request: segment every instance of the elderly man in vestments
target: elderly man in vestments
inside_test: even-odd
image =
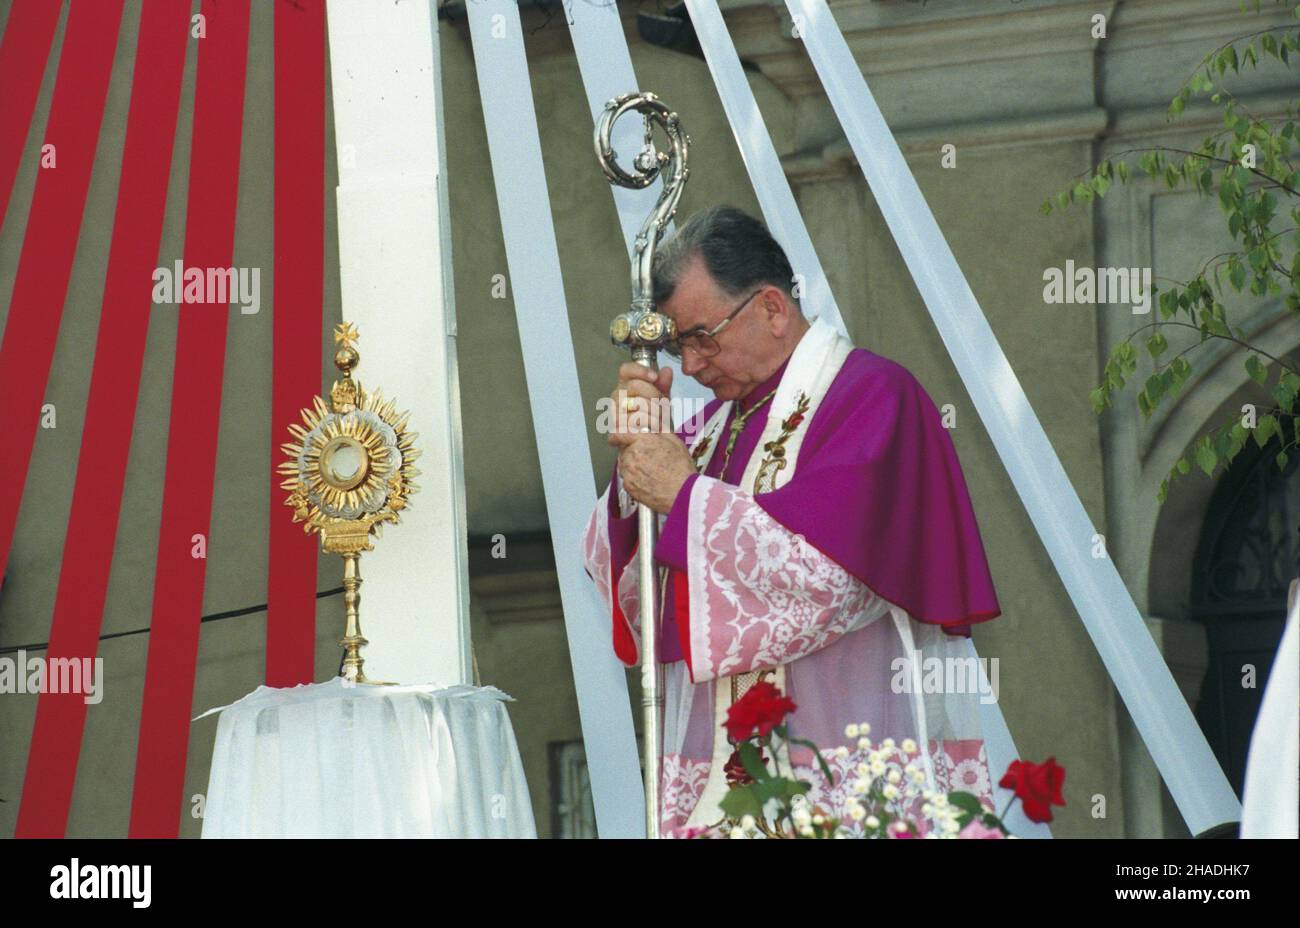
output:
[[[639,662],[636,507],[639,501],[661,514],[655,558],[661,569],[661,648],[664,682],[661,830],[666,836],[683,827],[719,824],[734,749],[723,727],[727,710],[759,678],[775,684],[796,703],[777,761],[782,770],[810,783],[809,801],[831,812],[842,807],[861,758],[851,727],[867,723],[876,742],[914,740],[931,789],[972,791],[990,806],[992,787],[980,729],[973,653],[963,645],[972,624],[995,618],[1000,612],[959,461],[935,405],[913,375],[897,363],[851,344],[828,323],[804,319],[794,295],[791,264],[761,222],[735,209],[720,206],[694,215],[655,255],[654,303],[675,322],[678,335],[669,352],[681,358],[681,371],[712,390],[716,398],[675,433],[654,418],[670,391],[672,372],[624,363],[612,399],[628,414],[608,439],[620,450],[612,481],[596,507],[585,535],[585,564],[610,610],[614,653],[628,666]],[[797,737],[817,744],[835,776],[828,783],[808,748],[793,743]],[[638,416],[655,428],[631,428]]]

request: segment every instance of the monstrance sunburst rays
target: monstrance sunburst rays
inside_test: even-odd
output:
[[[280,486],[291,493],[286,503],[295,509],[294,521],[306,521],[307,532],[318,531],[331,519],[373,519],[376,525],[397,520],[396,514],[406,507],[408,495],[420,489],[413,479],[420,473],[413,463],[421,454],[414,446],[415,434],[407,431],[409,413],[398,413],[394,400],[385,401],[379,391],[370,396],[361,391],[356,408],[345,414],[330,411],[320,397],[314,399],[313,408],[302,410],[303,425],[292,424],[288,427],[296,442],[281,445],[289,459],[280,465],[280,473],[288,477]]]
[[[304,522],[304,531],[320,533],[322,550],[343,555],[347,630],[341,644],[345,649],[344,678],[368,683],[361,671],[360,647],[367,643],[360,633],[358,612],[360,579],[358,563],[360,552],[374,549],[370,536],[378,533],[383,523],[400,521],[399,513],[409,505],[408,495],[419,490],[413,479],[419,474],[413,463],[421,454],[414,444],[417,434],[408,431],[409,412],[398,412],[394,399],[385,400],[380,391],[368,395],[350,375],[360,360],[353,343],[359,337],[349,322],[335,328],[334,339],[340,344],[333,361],[343,375],[330,389],[331,405],[318,395],[302,413],[302,424],[289,424],[293,441],[280,446],[288,458],[276,468],[285,479],[280,486],[290,493],[284,503],[292,508],[294,522]]]

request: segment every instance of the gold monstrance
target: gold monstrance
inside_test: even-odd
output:
[[[319,396],[313,398],[313,407],[301,410],[304,425],[290,424],[289,429],[295,441],[281,446],[289,459],[279,465],[278,472],[288,478],[280,486],[291,493],[285,503],[294,509],[293,522],[305,521],[304,531],[320,533],[322,550],[343,555],[346,620],[342,677],[352,683],[374,683],[363,676],[361,649],[368,642],[361,634],[359,618],[360,552],[373,550],[372,534],[379,534],[383,522],[400,522],[399,512],[408,506],[408,496],[418,489],[412,478],[420,473],[412,464],[421,454],[413,445],[417,434],[407,431],[409,413],[397,413],[394,400],[384,401],[381,393],[368,394],[350,374],[360,361],[353,344],[359,337],[350,322],[335,327],[334,338],[339,345],[333,361],[343,376],[332,385],[330,406]]]

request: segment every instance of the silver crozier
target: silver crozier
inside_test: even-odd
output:
[[[657,312],[652,299],[651,268],[655,249],[674,213],[688,175],[687,160],[689,137],[683,132],[677,114],[669,110],[652,92],[624,94],[607,103],[594,132],[595,153],[609,183],[636,189],[648,188],[662,174],[664,190],[637,235],[631,268],[631,308],[612,321],[609,334],[615,345],[630,349],[632,360],[656,372],[658,368],[657,354],[663,344],[676,336],[673,320]],[[658,646],[657,609],[658,591],[654,554],[658,515],[644,504],[638,504],[639,562],[643,744],[647,838],[659,837],[659,792],[660,718],[663,703],[657,659]],[[631,174],[621,168],[610,142],[614,122],[629,110],[641,113],[644,121],[644,147],[636,157]],[[671,144],[670,154],[659,152],[654,146],[652,131],[656,123],[665,131]]]

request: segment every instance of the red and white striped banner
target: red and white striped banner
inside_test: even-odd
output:
[[[102,307],[68,527],[49,635],[48,660],[96,658],[113,560],[158,267],[171,265],[159,255],[189,42],[198,42],[183,267],[229,269],[234,253],[250,23],[250,0],[204,0],[196,20],[189,0],[150,0],[142,5]],[[325,13],[323,0],[298,0],[274,6],[274,280],[270,520],[266,681],[275,687],[312,681],[314,674],[317,545],[285,513],[274,469],[289,423],[321,388],[320,336],[323,322],[325,191]],[[179,317],[161,523],[130,829],[132,836],[178,835],[207,560],[193,556],[198,535],[207,543],[215,479],[229,305],[184,301],[176,280]],[[0,385],[11,408],[6,453],[0,457],[0,572],[10,553],[78,242],[123,13],[123,0],[71,0],[63,35],[55,86],[41,143],[55,145],[57,168],[38,172],[0,354]],[[58,0],[25,0],[12,7],[0,47],[0,216],[7,204],[32,133],[41,125],[36,100],[60,24]],[[46,692],[39,696],[15,836],[62,837],[68,825],[86,720],[82,694]]]
[[[50,634],[49,659],[96,657],[117,531],[151,308],[152,272],[157,265],[189,27],[190,0],[154,0],[143,8],[103,303],[73,497]],[[39,698],[16,833],[20,837],[63,836],[67,824],[85,723],[86,703],[77,693],[43,693]]]

